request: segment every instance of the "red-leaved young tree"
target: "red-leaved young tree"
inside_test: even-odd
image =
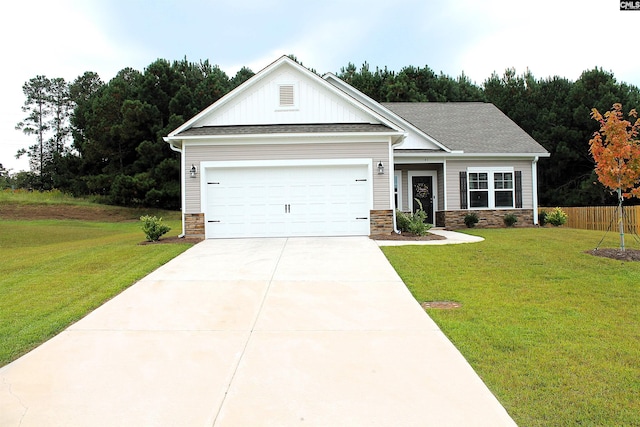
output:
[[[640,120],[635,109],[631,110],[628,116],[636,119],[634,123],[624,119],[621,103],[615,103],[610,111],[600,114],[597,109],[593,108],[590,116],[600,123],[600,130],[594,133],[593,138],[589,141],[591,153],[596,163],[595,170],[599,180],[604,186],[618,192],[619,208],[620,249],[624,252],[624,230],[622,208],[622,202],[624,197],[640,196],[640,143],[638,136],[640,129]]]

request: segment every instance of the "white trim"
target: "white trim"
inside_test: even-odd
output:
[[[343,143],[364,142],[385,142],[390,138],[397,137],[402,134],[395,132],[381,132],[379,133],[354,132],[350,133],[288,133],[254,134],[220,135],[198,136],[190,136],[173,139],[178,141],[192,145],[228,145],[229,143],[240,144],[272,144],[274,139],[279,141],[278,144],[289,144],[312,143],[324,142],[331,143],[339,142]]]
[[[185,165],[186,159],[186,155],[185,150],[180,150],[181,154],[180,156],[181,168],[181,206],[182,228],[182,234],[185,235],[186,233],[185,215],[186,207],[186,169]]]
[[[395,154],[395,158],[416,158],[420,159],[429,158],[452,158],[456,160],[463,159],[471,159],[478,158],[486,160],[488,159],[495,158],[503,160],[506,158],[510,158],[514,160],[529,160],[540,157],[550,157],[550,153],[482,153],[448,152],[440,152],[436,151],[432,152],[415,152],[407,153],[400,149],[396,149]]]
[[[538,158],[536,157],[532,162],[532,192],[533,214],[533,221],[534,225],[538,225],[538,203],[537,180],[537,164]],[[523,205],[524,207],[524,202]]]
[[[433,208],[432,217],[434,225],[435,223],[435,214],[438,209],[438,190],[437,179],[438,173],[434,170],[409,170],[408,172],[407,193],[408,207],[411,212],[413,212],[413,204],[412,191],[413,185],[412,181],[413,177],[424,176],[432,176],[432,192]]]
[[[403,203],[402,190],[402,170],[394,170],[394,181],[396,176],[397,177],[398,189],[398,205],[397,209],[402,210]],[[394,203],[395,205],[395,199],[394,194],[392,194],[392,198],[391,205],[395,208]],[[392,193],[395,192],[395,185],[392,187],[394,190]]]
[[[448,189],[447,182],[447,163],[446,159],[445,159],[442,164],[443,164],[443,190],[444,198],[443,196],[444,205],[442,210],[446,211],[448,210],[448,206],[447,187]]]
[[[207,234],[207,190],[207,175],[209,170],[224,168],[258,168],[273,167],[324,166],[367,166],[367,187],[368,207],[369,211],[373,210],[373,163],[371,158],[356,158],[354,159],[329,159],[271,160],[233,161],[206,161],[200,162],[200,197],[201,209],[204,214],[205,228],[205,238],[213,238]],[[367,235],[371,235],[371,221],[369,220],[367,227]]]
[[[201,168],[226,168],[249,167],[271,167],[294,166],[311,166],[334,165],[367,165],[370,173],[372,168],[372,158],[348,158],[346,159],[303,159],[281,160],[265,160],[219,161],[205,161],[201,162]]]
[[[514,167],[467,167],[467,190],[468,210],[490,210],[511,209],[515,209],[515,196],[516,198],[515,190],[515,174]],[[494,173],[512,173],[513,187],[511,190],[513,194],[512,201],[512,206],[508,207],[504,206],[499,207],[495,206],[495,192],[500,190],[496,190],[495,185]],[[484,191],[484,189],[478,190],[472,190],[470,184],[470,173],[487,173],[487,185],[488,201],[487,199],[488,206],[484,207],[471,207],[471,191]]]
[[[514,167],[512,166],[504,166],[488,167],[478,166],[474,166],[472,167],[467,167],[467,172],[514,172]]]

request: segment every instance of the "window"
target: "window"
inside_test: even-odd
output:
[[[513,207],[514,193],[514,189],[513,172],[495,172],[494,175],[495,203],[495,207],[506,207],[511,208]]]
[[[477,172],[471,172],[469,175],[469,200],[471,208],[485,208],[489,207],[489,192],[488,173],[484,172],[479,173]]]
[[[395,209],[402,210],[402,170],[394,170],[394,191]]]
[[[507,171],[503,170],[492,170],[489,168],[481,171],[473,170],[474,168],[469,168],[468,179],[468,192],[469,208],[514,208],[515,191],[514,180],[514,172],[511,170]]]

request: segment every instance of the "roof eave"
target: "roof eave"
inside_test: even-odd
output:
[[[361,139],[373,138],[377,139],[390,138],[393,142],[404,138],[404,133],[395,131],[390,131],[386,132],[333,132],[301,133],[279,133],[257,134],[233,134],[209,135],[173,136],[165,137],[164,140],[175,147],[177,142],[181,146],[183,141],[200,141],[205,142],[215,140],[271,140],[276,139],[280,140],[287,139],[345,139],[352,139],[356,138]]]
[[[524,152],[516,153],[478,153],[459,151],[448,152],[438,151],[419,151],[405,152],[401,149],[396,149],[395,152],[396,156],[411,157],[423,157],[427,155],[431,157],[435,156],[439,157],[460,158],[540,158],[546,158],[550,157],[550,153],[546,152],[522,153]]]

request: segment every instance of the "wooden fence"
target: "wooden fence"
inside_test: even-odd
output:
[[[619,215],[617,206],[596,206],[592,207],[560,207],[568,216],[567,227],[582,229],[606,231],[610,231],[617,232],[618,228]],[[624,206],[623,208],[625,233],[631,233],[640,234],[640,206]],[[554,208],[540,207],[539,212],[548,211]]]

